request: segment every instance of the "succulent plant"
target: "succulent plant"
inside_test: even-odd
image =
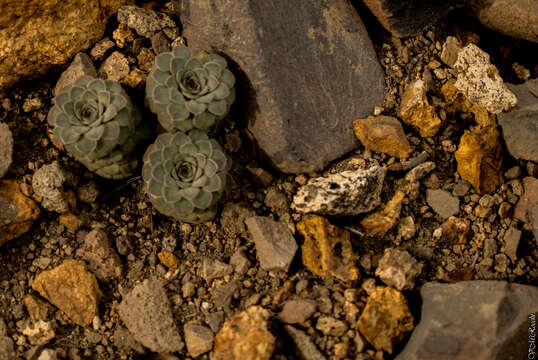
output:
[[[54,140],[60,145],[64,146],[66,151],[86,166],[90,170],[105,178],[116,179],[126,178],[132,175],[138,165],[138,158],[133,152],[135,146],[149,135],[149,130],[141,122],[141,114],[133,105],[128,96],[119,84],[113,81],[93,78],[89,76],[83,76],[70,86],[56,95],[54,107],[48,112],[48,123],[54,127],[53,132]]]
[[[142,174],[150,200],[158,211],[177,220],[193,223],[198,223],[211,220],[217,214],[218,206],[225,198],[232,185],[231,177],[228,173],[230,162],[217,141],[208,137],[203,131],[195,129],[187,133],[180,132],[172,133],[166,133],[159,135],[154,144],[149,147],[144,155]]]
[[[168,132],[179,131],[188,131],[192,129],[200,129],[207,132],[214,130],[229,111],[231,105],[235,99],[235,77],[227,67],[227,61],[219,55],[202,52],[195,54],[187,47],[176,47],[170,52],[166,52],[157,56],[153,67],[146,81],[146,98],[151,111],[157,114],[160,123]]]

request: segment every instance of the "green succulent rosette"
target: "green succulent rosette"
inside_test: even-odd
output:
[[[232,185],[231,177],[228,172],[230,166],[230,162],[217,141],[209,138],[202,130],[193,130],[187,133],[180,132],[172,133],[166,133],[159,135],[154,144],[149,147],[144,155],[142,175],[150,201],[158,211],[177,220],[192,223],[199,223],[211,220],[217,213],[219,204],[224,201]]]
[[[217,128],[219,123],[228,113],[231,105],[235,100],[235,77],[228,68],[226,60],[219,55],[202,52],[194,54],[188,47],[176,47],[170,52],[166,52],[157,56],[153,67],[147,78],[146,85],[146,100],[152,112],[156,113],[163,128],[170,132],[179,131],[189,131],[194,128],[209,132]]]
[[[55,104],[48,113],[48,122],[53,128],[53,137],[58,144],[63,146],[68,153],[98,175],[110,179],[120,179],[132,176],[138,165],[138,158],[133,152],[137,144],[148,137],[150,130],[146,127],[140,126],[142,117],[138,109],[134,107],[127,94],[119,84],[113,81],[98,79],[88,76],[84,76],[55,96]]]

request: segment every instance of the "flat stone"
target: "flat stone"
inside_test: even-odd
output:
[[[0,123],[0,179],[6,174],[12,162],[13,150],[13,146],[14,144],[12,134],[7,124]]]
[[[298,299],[294,300],[285,301],[282,311],[279,313],[278,318],[281,322],[289,324],[299,324],[304,322],[310,318],[316,310],[317,306],[316,302],[312,300],[302,299]]]
[[[530,314],[538,312],[538,287],[498,281],[472,280],[459,282],[454,284],[427,283],[421,288],[422,304],[421,319],[403,351],[398,355],[397,360],[441,359],[473,359],[477,360],[496,359],[527,359],[529,347],[529,334]]]
[[[514,213],[514,218],[518,219],[525,223],[529,222],[528,213],[534,206],[538,204],[538,179],[533,177],[524,177],[522,183],[523,181],[524,192],[517,204]]]
[[[393,227],[397,225],[400,215],[402,205],[405,195],[402,191],[397,190],[391,200],[381,209],[365,217],[360,223],[365,230],[367,236],[374,237],[384,237]]]
[[[20,191],[19,184],[13,181],[1,180],[0,183],[0,246],[9,241],[16,238],[21,235],[30,230],[34,221],[38,219],[40,215],[40,210],[38,205],[31,199],[27,197]]]
[[[202,261],[202,265],[200,271],[200,276],[209,284],[215,279],[221,278],[232,273],[234,268],[230,265],[222,262],[218,260],[205,257]]]
[[[206,314],[205,319],[206,317],[206,322],[214,333],[217,333],[221,328],[224,322],[224,312],[222,311],[218,311],[212,313]]]
[[[245,274],[248,270],[250,266],[250,262],[242,249],[237,249],[234,253],[230,259],[230,263],[233,267],[235,272],[239,274]]]
[[[137,341],[154,352],[173,352],[182,350],[184,346],[173,318],[172,310],[167,296],[166,291],[159,281],[155,279],[147,279],[134,287],[123,299],[118,308],[118,312],[121,319]]]
[[[394,117],[388,116],[369,116],[368,118],[362,119],[358,119],[353,122],[355,134],[365,147],[374,151],[389,154],[387,155],[402,158],[407,158],[411,152],[412,149],[407,139],[400,121]]]
[[[487,1],[477,0],[466,1],[466,6],[470,8],[474,14],[483,25],[500,33],[538,43],[538,3],[534,1],[522,0],[491,0]]]
[[[110,80],[115,81],[121,81],[129,74],[130,70],[129,63],[126,57],[121,53],[115,50],[101,65],[98,72],[100,77]]]
[[[123,265],[119,257],[111,245],[107,234],[102,229],[94,229],[85,236],[83,245],[77,250],[76,255],[88,262],[89,269],[101,280],[105,282],[108,282],[115,279],[119,279],[122,275],[123,269]]]
[[[44,165],[35,172],[32,178],[32,187],[34,192],[37,197],[42,197],[41,205],[44,209],[61,213],[66,213],[69,209],[69,204],[63,188],[63,184],[66,180],[66,175],[59,165],[57,161],[52,162],[54,163]]]
[[[169,38],[175,39],[179,35],[178,32],[177,26],[168,15],[158,12],[130,5],[121,6],[118,12],[118,20],[121,24],[125,24],[130,28],[135,30],[138,35],[148,38],[150,38],[157,33],[161,31],[165,31]]]
[[[50,270],[43,271],[37,275],[31,285],[33,289],[61,310],[77,325],[86,326],[91,324],[94,317],[98,315],[98,303],[101,296],[97,281],[92,273],[89,272],[84,262],[73,260],[66,260],[60,265]]]
[[[503,239],[505,244],[504,249],[504,253],[515,263],[518,259],[517,255],[517,251],[519,244],[521,236],[521,231],[516,228],[512,226],[506,231]]]
[[[286,1],[273,2],[242,0],[228,0],[216,2],[209,0],[184,0],[182,4],[181,21],[184,27],[183,34],[191,48],[218,51],[228,57],[243,76],[238,78],[238,90],[244,94],[246,106],[242,107],[242,117],[248,120],[249,128],[261,148],[277,168],[286,173],[304,173],[321,170],[331,161],[354,149],[359,144],[352,132],[352,120],[368,116],[383,100],[384,79],[375,52],[364,25],[352,4],[346,0],[292,2]]]
[[[386,168],[382,167],[376,165],[366,170],[345,171],[327,176],[310,179],[306,185],[301,186],[294,197],[292,206],[297,212],[306,213],[316,213],[321,215],[340,216],[352,216],[371,211],[380,204],[380,196],[386,171]]]
[[[446,15],[461,2],[453,0],[445,1],[411,0],[364,0],[365,3],[383,26],[394,35],[398,37],[405,37],[417,34]]]
[[[429,104],[426,94],[428,89],[426,83],[422,80],[416,80],[407,86],[402,97],[400,109],[398,115],[405,123],[413,127],[419,131],[421,137],[430,137],[435,135],[438,131],[441,125],[441,120],[437,115],[433,106]]]
[[[63,72],[58,80],[54,89],[54,94],[57,94],[69,86],[76,82],[80,77],[85,76],[97,77],[97,72],[92,61],[88,55],[84,53],[78,53],[73,60],[67,69]]]
[[[31,0],[22,2],[17,1],[3,2],[0,17],[0,60],[0,92],[16,84],[19,80],[36,78],[44,74],[54,67],[66,63],[77,53],[89,48],[97,41],[103,37],[109,17],[117,12],[119,7],[124,4],[126,0],[86,0],[81,2],[77,0],[55,1]]]
[[[350,239],[350,233],[329,223],[328,219],[315,215],[310,215],[304,220],[297,224],[297,229],[304,238],[304,242],[302,246],[302,260],[304,265],[314,274],[326,279],[334,277],[345,282],[352,282],[358,280],[360,276],[359,271],[355,264],[359,257],[353,251]]]
[[[457,170],[463,180],[468,181],[474,188],[478,194],[487,194],[496,190],[503,183],[502,172],[502,146],[499,139],[499,133],[496,126],[487,126],[482,128],[474,128],[470,131],[465,131],[461,139],[457,150],[455,156],[457,163]]]
[[[250,217],[244,221],[247,226],[252,240],[256,246],[256,255],[260,263],[260,268],[264,270],[279,270],[288,271],[298,247],[296,242],[287,225],[283,222],[279,221],[275,221],[268,217],[255,216],[257,217]]]
[[[458,54],[458,58],[454,66],[458,73],[455,87],[461,91],[473,102],[483,107],[491,113],[496,114],[508,110],[517,104],[517,97],[507,88],[499,74],[497,69],[490,61],[490,56],[475,45],[471,43],[464,47]]]
[[[274,352],[275,344],[275,337],[268,331],[268,320],[271,314],[266,310],[259,306],[251,306],[246,310],[237,314],[226,321],[221,329],[215,337],[213,353],[213,360],[248,360],[252,359],[261,360],[269,360]]]
[[[106,37],[101,40],[95,44],[90,53],[91,58],[95,60],[100,60],[104,58],[108,51],[114,47],[115,46],[114,42],[107,37]]]
[[[502,113],[498,115],[499,123],[502,128],[502,134],[506,144],[509,153],[517,159],[538,162],[538,79],[532,79],[520,85],[508,84],[508,88],[516,95],[518,102],[514,108],[507,112]]]
[[[209,351],[212,349],[213,345],[214,336],[212,331],[208,328],[204,326],[192,323],[187,323],[184,327],[184,333],[186,346],[190,356],[196,357]]]
[[[143,347],[133,336],[126,328],[120,325],[120,326],[115,327],[114,333],[112,336],[112,340],[114,344],[119,350],[126,351],[131,351],[133,350],[141,355],[145,351]]]
[[[374,274],[381,279],[386,284],[395,288],[400,291],[413,289],[415,284],[415,278],[420,274],[422,267],[408,252],[392,248],[385,249],[385,251]]]
[[[320,352],[312,341],[310,337],[304,332],[290,325],[285,325],[284,329],[286,333],[291,339],[294,343],[297,354],[301,359],[308,360],[326,360],[326,357]]]
[[[358,322],[358,329],[365,339],[378,350],[382,350],[392,354],[395,349],[407,336],[407,335],[414,327],[413,323],[414,319],[409,310],[407,302],[405,298],[399,291],[389,287],[377,287],[375,291],[370,295]]]
[[[459,211],[459,199],[451,195],[448,191],[442,190],[434,190],[428,189],[426,192],[426,199],[428,204],[437,214],[443,218],[447,219],[451,216],[456,215]]]

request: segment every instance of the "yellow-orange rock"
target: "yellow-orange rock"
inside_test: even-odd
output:
[[[430,137],[435,135],[438,131],[441,125],[441,120],[437,115],[433,106],[429,105],[426,94],[427,90],[425,83],[421,80],[416,80],[409,85],[406,89],[403,96],[399,113],[399,117],[407,124],[417,129],[422,137]]]
[[[214,341],[213,360],[269,360],[274,352],[275,344],[275,337],[268,331],[268,320],[271,314],[266,310],[259,306],[253,306],[234,316],[226,321],[221,329],[215,337]]]
[[[466,131],[462,137],[455,155],[457,163],[457,170],[462,178],[472,184],[477,193],[482,194],[487,194],[493,192],[501,185],[503,180],[502,173],[502,147],[499,138],[499,133],[495,125],[481,128],[477,126],[470,131]]]
[[[109,16],[116,13],[125,0],[2,0],[0,15],[0,91],[7,89],[21,79],[35,78],[44,74],[54,66],[67,63],[78,52],[88,49],[103,36]]]
[[[27,197],[20,191],[19,184],[13,181],[4,180],[0,182],[0,246],[30,230],[34,221],[39,218],[40,212],[39,206],[31,199]]]
[[[365,147],[374,151],[389,154],[387,155],[402,158],[407,158],[412,150],[399,120],[390,116],[370,116],[367,118],[355,120],[353,124],[355,133],[357,137]]]
[[[403,192],[398,190],[390,201],[386,204],[384,208],[369,215],[361,221],[361,225],[365,230],[367,236],[374,237],[382,237],[398,223],[402,205],[405,195]]]
[[[59,222],[66,227],[69,231],[74,233],[75,232],[84,224],[83,220],[81,218],[74,214],[69,212],[70,213],[61,214],[59,217]]]
[[[178,268],[180,264],[179,260],[172,252],[164,251],[163,252],[159,252],[157,255],[159,259],[167,268],[172,269],[176,269]]]
[[[493,125],[496,123],[494,115],[490,113],[484,108],[470,101],[465,94],[455,87],[455,79],[451,79],[440,89],[445,102],[444,110],[449,114],[453,114],[461,112],[464,113],[469,113],[473,114],[475,120],[478,125],[483,126]]]
[[[88,271],[84,262],[75,260],[66,260],[60,265],[50,270],[44,271],[37,275],[31,285],[33,289],[61,310],[76,324],[83,326],[91,324],[94,317],[98,315],[98,302],[101,295],[96,278],[92,273]]]
[[[368,342],[374,346],[377,350],[383,350],[391,354],[398,345],[406,338],[408,333],[414,328],[413,321],[413,317],[409,310],[407,302],[401,292],[391,287],[382,287],[380,286],[371,294],[361,315],[358,322],[358,329]]]
[[[302,256],[303,264],[314,274],[324,278],[334,277],[345,282],[351,282],[359,279],[360,273],[355,263],[358,257],[353,251],[350,239],[350,233],[346,230],[337,227],[330,224],[328,220],[320,216],[314,215],[310,215],[303,221],[297,224],[297,229],[304,238],[304,242],[302,246]]]

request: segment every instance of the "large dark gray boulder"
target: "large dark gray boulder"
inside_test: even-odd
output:
[[[222,54],[235,63],[235,72],[239,80],[238,100],[235,106],[245,110],[242,115],[248,120],[248,126],[262,150],[267,154],[275,166],[285,173],[300,173],[320,170],[331,161],[354,149],[359,144],[353,133],[352,121],[371,114],[375,105],[382,103],[384,84],[383,74],[367,32],[357,12],[348,0],[317,0],[301,1],[279,0],[268,1],[252,0],[180,0],[182,4],[181,20],[188,46],[196,49],[213,50]]]
[[[404,349],[395,360],[411,360],[428,359],[459,360],[463,359],[490,360],[527,359],[530,344],[529,339],[532,330],[535,335],[536,312],[538,312],[538,287],[495,281],[476,280],[450,284],[428,283],[423,286],[421,292],[423,301],[421,319]]]

